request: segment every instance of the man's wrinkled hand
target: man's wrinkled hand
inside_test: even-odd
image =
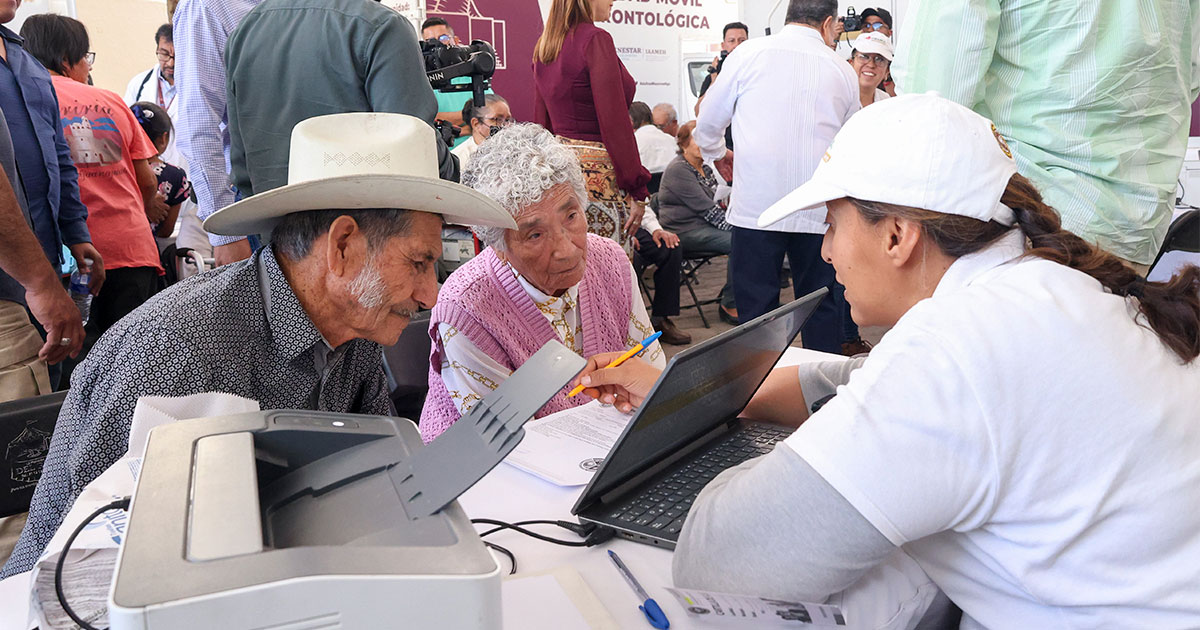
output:
[[[26,302],[34,317],[46,331],[46,342],[37,355],[49,364],[54,364],[64,360],[67,356],[76,357],[80,351],[84,341],[84,331],[80,311],[61,284],[53,281],[46,286],[27,289],[25,296]]]

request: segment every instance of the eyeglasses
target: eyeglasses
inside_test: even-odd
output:
[[[861,53],[855,52],[854,55],[855,60],[859,61],[864,64],[870,62],[877,66],[880,66],[890,64],[889,60],[882,56],[877,54],[873,54],[869,55]]]
[[[160,62],[175,61],[175,54],[170,54],[165,51],[160,49],[156,51],[156,56]]]
[[[863,23],[863,30],[872,30],[879,31],[883,29],[887,26],[885,22],[879,21],[881,22],[867,23]]]
[[[489,116],[481,119],[490,126],[493,125],[501,127],[505,126],[513,122],[513,118],[509,117],[503,117]]]
[[[88,63],[87,64],[90,66],[94,65],[94,63],[96,56],[95,52],[90,51],[85,54],[84,60]]]

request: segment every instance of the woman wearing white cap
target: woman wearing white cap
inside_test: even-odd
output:
[[[852,43],[852,53],[850,62],[859,79],[861,105],[864,107],[890,97],[888,93],[879,88],[888,76],[891,62],[893,58],[893,47],[889,37],[879,32],[866,32],[859,35]]]
[[[703,490],[689,514],[674,557],[674,580],[685,586],[813,601],[841,591],[894,600],[898,616],[920,614],[920,588],[895,589],[880,564],[896,560],[898,546],[960,608],[966,628],[1183,628],[1200,623],[1200,360],[1200,269],[1189,267],[1167,283],[1146,282],[1118,259],[1061,229],[1058,216],[1016,169],[1009,150],[989,120],[933,94],[901,96],[862,111],[846,122],[812,179],[763,214],[760,226],[819,204],[829,204],[823,256],[833,264],[858,323],[893,327],[866,359],[776,370],[744,412],[753,418],[800,425],[773,453],[723,473]],[[583,380],[622,406],[637,404],[655,372],[630,361],[620,368],[590,372]],[[809,418],[806,404],[836,390],[836,396]]]

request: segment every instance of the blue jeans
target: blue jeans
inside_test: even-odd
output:
[[[833,267],[823,260],[820,253],[823,235],[817,234],[765,231],[734,227],[732,231],[733,256],[731,262],[734,286],[740,321],[746,322],[778,308],[782,265],[785,255],[788,259],[792,275],[794,296],[798,298],[823,287],[830,288],[830,295],[824,299],[801,330],[804,347],[840,355],[845,332],[843,322],[846,311],[842,293],[837,290]]]
[[[729,255],[732,251],[732,233],[706,224],[706,226],[678,234],[685,256],[704,253],[723,254]],[[732,259],[728,264],[725,284],[720,293],[721,301],[721,306],[728,310],[734,310],[736,302],[732,288]]]

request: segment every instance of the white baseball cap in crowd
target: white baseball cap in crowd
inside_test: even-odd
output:
[[[870,105],[852,116],[837,134],[811,179],[762,212],[756,224],[764,228],[798,211],[823,211],[826,202],[846,197],[913,207],[1013,225],[1013,211],[999,202],[1010,179],[1017,171],[1009,146],[990,120],[937,94],[932,93],[903,95]]]
[[[851,43],[851,47],[856,51],[866,54],[879,54],[889,61],[893,61],[893,45],[889,37],[879,32],[864,32],[859,35]]]
[[[258,193],[215,212],[203,224],[208,232],[225,235],[266,234],[287,214],[306,210],[394,208],[442,214],[449,223],[517,229],[513,217],[492,199],[468,187],[439,178],[435,132],[429,124],[417,117],[392,113],[360,113],[325,114],[302,121],[293,127],[289,153],[288,184],[282,187]]]

